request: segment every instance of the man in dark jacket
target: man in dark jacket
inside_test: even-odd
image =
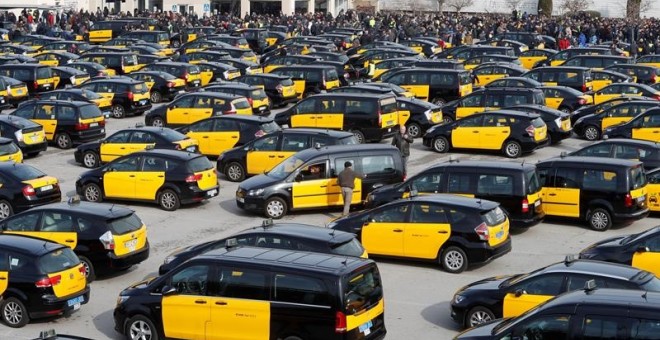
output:
[[[413,138],[408,135],[406,129],[405,125],[401,124],[400,127],[400,133],[395,135],[392,140],[392,145],[397,147],[401,153],[404,169],[404,174],[407,170],[407,160],[410,155],[410,146],[413,142]]]
[[[352,162],[346,161],[344,164],[345,168],[338,175],[338,185],[340,186],[344,204],[343,211],[343,215],[349,214],[353,191],[354,187],[354,182],[356,178],[363,178],[367,176],[352,170]]]

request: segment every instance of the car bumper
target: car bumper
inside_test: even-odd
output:
[[[266,105],[261,106],[256,108],[253,108],[253,114],[255,115],[266,116],[270,114],[271,112],[268,106]]]
[[[262,212],[264,208],[265,200],[261,197],[236,197],[236,203],[238,208],[248,211],[253,212]]]
[[[545,216],[545,212],[541,211],[543,212],[535,213],[533,216],[525,217],[510,216],[511,226],[517,228],[528,228],[536,225],[543,221]]]
[[[88,285],[81,293],[77,293],[72,295],[60,298],[53,295],[42,295],[39,305],[34,305],[30,306],[30,313],[29,311],[30,318],[38,318],[49,317],[54,315],[58,315],[75,311],[74,306],[69,306],[68,303],[69,300],[83,296],[83,300],[80,305],[87,304],[89,300],[90,290]]]
[[[144,112],[149,110],[152,108],[152,104],[148,103],[143,105],[135,104],[133,103],[128,106],[126,110],[126,113],[131,114],[135,114]]]
[[[80,144],[84,143],[98,140],[106,137],[105,127],[101,129],[93,130],[75,133],[70,135],[72,140],[75,144]]]
[[[572,131],[568,130],[570,131],[557,131],[553,133],[552,132],[550,133],[552,137],[553,142],[555,143],[568,138],[571,137],[572,133]]]
[[[524,153],[529,153],[548,144],[549,143],[549,139],[547,138],[539,142],[533,140],[521,141],[521,146],[523,154]]]
[[[624,224],[638,220],[647,217],[651,211],[647,208],[644,209],[630,213],[617,213],[613,214],[612,219],[613,224]]]
[[[495,247],[492,247],[484,243],[479,243],[479,246],[472,248],[467,248],[466,253],[469,263],[472,264],[487,263],[510,252],[512,248],[512,242],[510,234],[507,239]]]
[[[182,204],[187,204],[199,202],[213,197],[218,196],[220,189],[218,185],[208,189],[201,189],[195,185],[196,186],[191,186],[182,191],[180,199]]]
[[[182,86],[178,87],[168,88],[168,91],[165,93],[163,93],[163,99],[168,100],[172,100],[179,94],[185,92],[185,86]]]
[[[143,248],[131,253],[125,255],[119,256],[116,255],[112,252],[108,252],[107,256],[110,268],[120,268],[118,269],[129,267],[133,265],[138,264],[148,259],[150,252],[150,246],[148,240]]]
[[[20,201],[15,204],[14,208],[14,212],[16,213],[27,210],[31,208],[48,204],[61,202],[61,193],[58,189],[58,191],[33,200],[27,200],[21,197]]]
[[[45,141],[41,143],[31,144],[19,143],[19,147],[24,154],[29,154],[41,152],[47,150],[47,144],[49,144]]]

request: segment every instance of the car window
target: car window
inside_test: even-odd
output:
[[[616,172],[600,170],[586,169],[583,172],[583,183],[582,188],[586,190],[603,190],[612,191],[616,190],[617,176]]]
[[[582,327],[583,329],[582,339],[586,340],[609,339],[620,339],[619,334],[621,329],[625,329],[627,320],[624,318],[614,316],[592,315],[585,315]],[[636,337],[633,339],[641,339]]]
[[[150,143],[154,143],[156,142],[156,138],[150,133],[141,131],[134,131],[131,136],[130,141],[132,143],[146,144]]]
[[[563,188],[572,188],[579,189],[578,169],[558,168],[556,174],[554,181],[554,187]]]
[[[73,218],[70,214],[55,212],[46,211],[42,216],[40,230],[44,232],[74,232],[74,222]]]
[[[40,217],[41,213],[33,213],[31,214],[26,214],[19,216],[13,218],[7,221],[2,224],[2,229],[5,231],[35,231]]]
[[[525,322],[515,327],[514,333],[522,339],[527,340],[543,340],[547,339],[558,340],[563,340],[568,338],[569,328],[569,315],[543,315]]]
[[[596,145],[579,150],[574,153],[575,156],[598,157],[609,157],[610,153],[611,145],[602,143]]]
[[[311,100],[306,100],[301,102],[297,104],[294,110],[295,113],[298,114],[310,113],[315,112],[316,102],[314,99],[309,99]]]
[[[197,295],[202,296],[207,295],[207,291],[208,287],[207,282],[208,282],[209,266],[205,265],[194,265],[185,268],[170,277],[168,284],[172,287],[176,289],[177,293],[183,295]]]
[[[636,160],[642,158],[648,157],[651,152],[646,149],[632,145],[614,145],[614,157],[621,159],[632,159]]]
[[[34,116],[34,119],[42,119],[46,120],[55,119],[55,107],[52,105],[39,105]]]
[[[164,172],[168,170],[168,164],[167,160],[159,157],[151,156],[145,156],[144,161],[142,167],[142,172]]]
[[[137,171],[139,167],[139,156],[134,156],[132,157],[128,157],[109,164],[107,169],[110,171],[120,171],[124,172]]]
[[[411,180],[412,189],[421,192],[434,193],[439,191],[439,187],[442,180],[443,175],[440,173],[428,173],[430,174],[425,174],[418,176]]]
[[[418,202],[412,205],[410,221],[414,223],[423,223],[444,224],[448,223],[448,220],[445,211],[444,207],[436,204],[429,204]]]
[[[407,221],[407,213],[409,208],[409,204],[398,204],[396,205],[388,206],[380,209],[370,215],[370,219],[375,222],[386,223],[402,223]]]
[[[483,115],[477,115],[477,116],[465,118],[459,121],[459,127],[480,127],[482,124],[483,119]]]
[[[630,335],[630,339],[649,340],[656,340],[660,339],[660,320],[654,319],[633,319],[632,324]]]
[[[218,291],[214,295],[225,297],[256,300],[267,300],[269,296],[269,275],[265,272],[249,269],[237,268],[231,269],[223,269],[219,271],[219,277],[215,279],[218,283]]]
[[[561,274],[548,274],[546,275],[538,275],[523,281],[515,285],[514,290],[522,290],[526,294],[536,295],[553,296],[559,295],[562,291],[562,287],[564,280],[564,276]]]
[[[330,305],[329,292],[323,281],[319,279],[300,275],[275,273],[273,285],[273,296],[272,300],[276,301],[307,304],[312,305]]]
[[[394,158],[390,155],[379,155],[375,156],[365,156],[362,158],[361,169],[363,174],[370,175],[388,173],[395,171]]]
[[[28,119],[32,119],[35,106],[34,104],[26,104],[28,105],[23,105],[16,109],[13,114],[20,117]]]
[[[513,176],[497,175],[480,175],[478,180],[477,187],[477,194],[482,195],[513,195],[513,187],[514,185]]]
[[[195,96],[187,96],[177,100],[171,104],[172,107],[181,108],[191,108],[193,107],[193,103]]]
[[[281,151],[295,151],[295,152],[309,148],[309,136],[302,134],[286,134],[282,136],[282,142]]]
[[[278,136],[267,136],[265,137],[257,140],[253,142],[252,147],[253,151],[275,151],[277,148],[277,140]]]
[[[468,193],[470,192],[472,176],[469,174],[453,173],[448,174],[448,180],[447,193]]]
[[[121,131],[123,132],[118,132],[111,136],[105,139],[109,143],[127,143],[129,139],[130,133],[130,131]]]

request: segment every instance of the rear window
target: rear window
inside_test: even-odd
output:
[[[166,33],[159,33],[158,36],[158,41],[169,41],[169,35]]]
[[[41,270],[45,273],[49,274],[63,271],[71,268],[78,265],[80,262],[78,258],[73,251],[69,247],[65,247],[46,254],[42,256],[38,259],[38,265]]]
[[[200,68],[197,66],[189,66],[188,68],[188,72],[191,74],[199,74],[200,72]]]
[[[338,144],[341,145],[353,145],[360,144],[356,136],[352,135],[354,136],[350,136],[339,139]]]
[[[0,145],[0,156],[8,155],[16,153],[18,150],[17,146],[12,142],[13,143],[1,144]]]
[[[148,88],[145,83],[139,83],[131,86],[131,91],[135,93],[140,93],[138,94],[146,93],[148,92]]]
[[[280,127],[273,121],[269,122],[260,124],[260,129],[264,131],[266,134],[269,133],[280,130]]]
[[[482,220],[489,226],[494,226],[500,224],[504,222],[506,218],[506,216],[502,209],[498,207],[482,214]]]
[[[39,170],[31,166],[27,165],[18,165],[13,169],[12,174],[21,181],[31,180],[34,179],[44,177],[47,175]]]
[[[536,128],[540,128],[545,126],[545,122],[539,117],[536,118],[532,120],[532,125]]]
[[[91,100],[94,99],[98,99],[102,98],[100,95],[92,91],[86,89],[82,89],[81,92],[82,92],[82,96],[86,98]]]
[[[122,62],[124,66],[134,66],[138,64],[137,56],[135,55],[126,55],[122,56]]]
[[[137,215],[133,213],[131,215],[110,221],[108,224],[113,235],[120,235],[139,230],[142,227],[143,223]]]
[[[253,90],[250,95],[252,99],[260,100],[261,99],[265,99],[267,96],[264,90],[263,89],[259,89],[257,90]]]
[[[397,112],[397,108],[396,99],[394,98],[389,98],[381,100],[380,104],[382,113],[385,114]]]
[[[289,78],[285,78],[287,79],[281,79],[280,81],[280,85],[285,86],[289,86],[293,85],[293,81]]]
[[[81,119],[87,119],[98,118],[103,116],[103,114],[100,110],[96,105],[92,104],[93,105],[88,105],[82,106],[79,108],[80,116]]]
[[[374,265],[368,269],[359,273],[353,274],[349,276],[345,285],[344,298],[345,314],[350,315],[358,314],[379,303],[383,296],[383,292],[380,274],[376,266]]]
[[[525,172],[525,178],[527,189],[526,195],[527,194],[533,194],[538,192],[541,188],[537,172],[533,170],[532,170]]]
[[[240,99],[232,101],[232,104],[235,108],[240,109],[244,109],[249,108],[251,107],[249,101],[248,103],[247,99],[242,98],[244,99]]]
[[[646,175],[645,175],[643,167],[641,165],[639,166],[633,167],[633,168],[629,170],[630,180],[630,184],[629,189],[632,190],[640,188],[645,186],[647,183]]]
[[[47,79],[52,77],[52,72],[50,67],[39,67],[41,68],[37,68],[37,73],[36,71],[37,79]]]
[[[363,254],[364,250],[362,246],[356,238],[352,238],[348,241],[340,244],[333,245],[331,250],[333,254],[349,256],[359,257]]]
[[[205,171],[211,169],[213,169],[213,164],[204,156],[200,156],[202,157],[197,157],[193,159],[188,162],[188,166],[189,170],[195,173]]]
[[[338,80],[338,76],[336,70],[327,70],[325,74],[326,74],[326,80],[329,81],[333,81]]]
[[[178,78],[171,74],[166,72],[163,72],[158,74],[164,79],[167,80],[171,80],[178,79]]]
[[[470,73],[460,73],[459,75],[459,79],[460,85],[464,85],[471,84],[472,82],[471,78],[469,74]]]
[[[545,97],[543,93],[541,92],[535,92],[533,95],[532,103],[534,104],[541,105],[545,105]],[[582,93],[579,93],[579,95],[582,95]]]

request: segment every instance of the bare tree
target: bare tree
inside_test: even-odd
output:
[[[522,0],[506,0],[506,6],[512,11],[518,9],[520,4],[524,1]]]
[[[438,5],[438,12],[442,12],[444,4],[445,4],[445,0],[436,0]]]
[[[456,12],[460,12],[461,10],[474,4],[474,0],[446,0],[446,5],[450,8],[454,9]]]
[[[634,19],[639,18],[641,14],[646,12],[651,9],[652,3],[653,5],[653,0],[627,0],[625,9],[627,18]]]
[[[565,13],[576,13],[588,9],[592,2],[591,0],[565,0],[561,8],[563,9]]]

